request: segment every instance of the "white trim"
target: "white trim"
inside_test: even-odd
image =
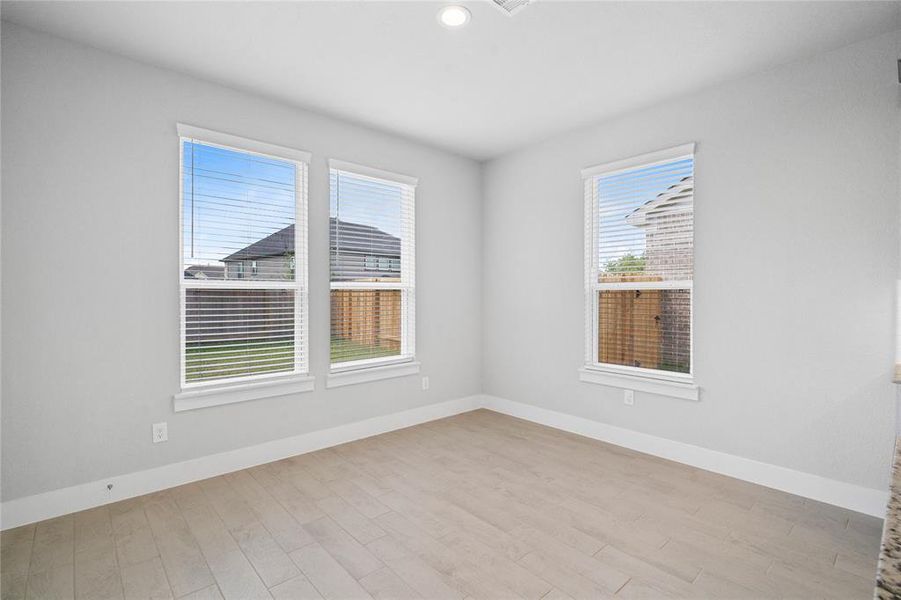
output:
[[[0,529],[7,529],[228,473],[281,459],[482,408],[692,466],[882,518],[885,514],[888,491],[860,486],[708,449],[488,395],[476,395],[420,407],[239,449],[6,501],[0,505]]]
[[[419,373],[421,364],[407,358],[403,362],[378,366],[332,371],[326,378],[326,388],[333,388],[411,375]]]
[[[337,373],[355,370],[367,369],[375,367],[402,364],[409,363],[415,360],[415,356],[399,354],[401,355],[386,356],[333,363],[330,368],[330,373]]]
[[[183,384],[180,392],[173,393],[173,398],[178,397],[181,393],[190,392],[201,390],[218,390],[225,391],[242,387],[247,385],[268,384],[283,382],[293,379],[308,377],[307,373],[296,373],[292,371],[279,371],[277,372],[269,372],[208,380],[194,381]]]
[[[691,156],[695,153],[695,143],[693,142],[674,147],[655,151],[623,159],[584,168],[581,173],[583,179],[603,174],[609,174],[630,169],[639,166],[651,166],[657,163],[666,162],[679,158]]]
[[[584,308],[585,349],[584,360],[585,364],[593,364],[598,362],[598,324],[599,320],[598,305],[594,298],[598,294],[593,285],[597,284],[598,259],[597,245],[598,241],[597,218],[598,205],[597,198],[597,187],[592,179],[584,179],[584,277],[585,285]]]
[[[413,286],[397,281],[393,282],[389,281],[337,281],[335,282],[330,282],[330,289],[333,290],[388,290],[395,290],[402,291]]]
[[[579,379],[583,382],[639,391],[694,401],[699,401],[699,387],[694,384],[691,376],[673,376],[657,370],[624,367],[622,370],[606,364],[591,367],[583,367],[579,369]]]
[[[295,173],[295,189],[300,191],[300,202],[295,201],[295,280],[299,286],[295,292],[295,367],[300,373],[309,374],[309,342],[309,258],[308,181],[309,175],[307,162],[300,162]],[[301,261],[303,265],[303,269],[297,269]],[[297,223],[303,223],[302,227],[298,227]]]
[[[179,284],[179,346],[177,350],[179,359],[179,382],[182,386],[186,380],[186,363],[184,347],[186,338],[186,289],[183,284],[184,278],[184,179],[184,144],[180,135],[179,138],[178,199],[178,222],[179,248],[177,280]]]
[[[333,169],[354,174],[360,176],[380,180],[386,180],[405,185],[415,187],[418,183],[418,177],[401,174],[336,159],[329,158],[328,163],[329,169]]]
[[[298,286],[298,282],[291,280],[242,279],[185,279],[186,285],[193,289],[213,289],[217,288],[234,289],[289,289],[296,290]]]
[[[230,451],[82,484],[3,502],[0,510],[2,530],[46,519],[177,486],[301,454],[474,410],[480,403],[480,396],[469,396],[363,420]],[[106,489],[108,484],[114,485],[111,490]]]
[[[301,162],[310,163],[312,155],[310,152],[251,139],[185,124],[177,122],[177,132],[179,137],[195,139],[199,141],[220,145],[235,149],[269,155],[279,158],[284,158]]]
[[[857,485],[680,442],[526,404],[486,395],[483,399],[483,407],[501,413],[684,464],[863,513],[880,518],[884,517],[889,494],[887,490],[875,489]]]
[[[415,187],[408,194],[404,194],[401,203],[401,221],[412,225],[406,233],[401,238],[401,280],[405,287],[401,293],[401,355],[415,357],[416,348],[416,304],[415,300],[416,278],[416,229],[417,225],[416,212],[416,198]]]
[[[604,363],[592,363],[594,364],[584,365],[581,369],[597,372],[597,371],[646,379],[661,380],[682,383],[694,383],[694,378],[692,374],[665,370]]]
[[[297,376],[293,375],[276,380],[256,381],[248,383],[201,387],[193,389],[187,389],[173,396],[173,410],[177,412],[254,400],[259,399],[312,391],[314,390],[315,376]]]
[[[677,289],[693,290],[693,280],[668,280],[662,281],[611,282],[605,283],[599,282],[594,284],[595,291],[606,290],[668,290]]]

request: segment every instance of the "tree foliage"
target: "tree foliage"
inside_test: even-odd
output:
[[[636,256],[630,253],[619,258],[609,261],[604,268],[604,272],[608,274],[631,274],[644,272],[646,267],[646,259],[644,255]]]

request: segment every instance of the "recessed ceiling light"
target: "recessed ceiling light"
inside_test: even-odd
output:
[[[465,7],[457,5],[443,7],[438,14],[438,19],[441,24],[449,28],[458,28],[467,24],[471,17],[470,11]]]

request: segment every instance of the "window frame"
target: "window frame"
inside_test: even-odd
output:
[[[581,381],[672,396],[690,400],[698,400],[698,387],[695,383],[695,354],[694,299],[693,271],[691,280],[649,282],[626,282],[602,283],[598,280],[599,264],[598,211],[597,182],[600,177],[690,157],[695,161],[696,153],[696,143],[689,143],[582,169],[584,197],[584,334],[584,363],[579,372]],[[689,373],[681,373],[649,368],[599,362],[599,337],[598,325],[599,307],[598,294],[605,290],[642,290],[689,289]],[[694,217],[692,217],[692,236],[694,236]]]
[[[180,320],[179,351],[180,391],[173,396],[175,412],[179,411],[314,390],[314,379],[309,373],[309,331],[308,188],[310,153],[304,151],[179,123],[176,127],[179,147],[178,223],[179,233],[178,279],[180,300],[179,307]],[[293,163],[295,167],[295,214],[294,281],[245,279],[189,280],[184,276],[184,142],[196,142],[201,144]],[[294,291],[294,370],[241,376],[209,381],[186,381],[186,294],[188,289],[218,289],[289,289]]]
[[[415,241],[416,219],[416,190],[419,178],[335,159],[328,159],[330,187],[332,172],[345,173],[353,176],[378,182],[387,182],[406,187],[408,191],[401,198],[401,221],[410,220],[409,234],[401,238],[400,282],[331,282],[331,269],[329,273],[329,294],[335,290],[399,290],[401,297],[401,346],[400,355],[363,359],[333,363],[331,359],[331,334],[329,338],[329,375],[326,382],[327,387],[335,387],[414,374],[419,372],[419,363],[416,359],[416,343],[415,326],[416,318],[415,285],[416,245]],[[328,319],[331,327],[331,311]]]

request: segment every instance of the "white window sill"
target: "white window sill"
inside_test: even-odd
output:
[[[315,378],[311,376],[293,376],[272,380],[267,380],[248,383],[207,387],[189,388],[173,396],[175,413],[190,410],[291,394],[313,391]]]
[[[326,378],[326,388],[332,388],[363,383],[380,380],[417,374],[420,370],[420,363],[413,361],[404,362],[332,372]]]
[[[610,368],[601,368],[583,367],[579,369],[580,381],[590,383],[679,398],[694,401],[699,401],[699,388],[690,376],[671,376],[655,377],[635,374]]]

